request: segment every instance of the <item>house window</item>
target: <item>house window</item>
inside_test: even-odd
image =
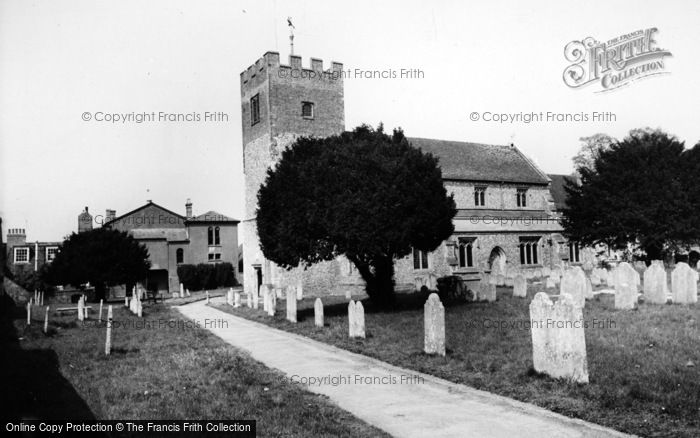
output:
[[[58,253],[58,247],[46,247],[46,261],[49,262],[53,261]]]
[[[517,201],[517,207],[526,207],[527,203],[526,198],[527,200],[527,189],[521,188],[523,189],[517,189],[517,195],[516,193]]]
[[[470,267],[474,267],[473,252],[473,247],[474,239],[466,239],[460,238],[459,241],[458,252],[459,250],[459,267],[463,268]]]
[[[254,95],[250,100],[251,122],[251,126],[257,124],[260,120],[259,94]]]
[[[314,117],[314,104],[310,102],[302,102],[302,117],[308,119],[313,119]]]
[[[15,248],[14,251],[14,263],[28,263],[29,261],[29,248],[24,247],[22,248]]]
[[[208,227],[208,245],[214,245],[214,234],[213,227]]]
[[[214,245],[220,245],[220,227],[216,226],[214,230]]]
[[[422,251],[414,248],[413,253],[414,269],[429,269],[428,260],[428,254],[426,251]]]
[[[221,254],[219,253],[209,253],[208,256],[208,260],[211,261],[216,261],[221,259]]]
[[[486,187],[475,187],[474,190],[474,205],[477,206],[485,206],[485,195]]]
[[[569,261],[575,263],[581,262],[580,261],[580,250],[579,243],[577,242],[569,242]]]
[[[182,248],[178,248],[176,251],[176,263],[179,264],[184,263],[184,251]]]
[[[526,238],[521,238],[519,247],[520,253],[520,259],[521,265],[535,265],[539,263],[538,256],[538,247],[539,237],[528,237]]]

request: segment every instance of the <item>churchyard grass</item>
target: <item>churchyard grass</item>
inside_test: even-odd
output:
[[[2,318],[2,375],[3,415],[8,418],[26,416],[31,418],[71,420],[88,419],[257,419],[258,436],[360,436],[388,436],[323,399],[287,381],[277,372],[269,369],[201,328],[179,328],[138,329],[124,324],[153,321],[183,322],[187,320],[168,305],[144,303],[144,318],[139,319],[121,305],[114,305],[114,325],[111,356],[104,355],[105,327],[92,325],[96,319],[94,312],[85,326],[79,325],[74,314],[50,315],[48,336],[43,333],[43,312],[36,312],[36,320],[27,328],[23,309]]]
[[[469,303],[445,307],[447,357],[431,356],[424,354],[423,308],[427,295],[419,293],[399,296],[397,309],[390,312],[377,311],[365,299],[367,339],[348,339],[347,298],[324,297],[325,328],[315,328],[313,308],[315,298],[306,298],[298,303],[298,323],[287,322],[284,317],[284,301],[278,301],[278,310],[274,318],[255,310],[216,304],[222,310],[396,365],[537,405],[571,417],[579,418],[641,436],[700,437],[700,306],[640,304],[638,310],[614,310],[614,296],[605,294],[588,301],[583,313],[588,327],[585,332],[590,384],[579,384],[553,379],[535,372],[532,367],[532,348],[528,306],[537,291],[543,286],[528,284],[527,298],[514,298],[512,288],[498,288],[498,300],[494,303]]]

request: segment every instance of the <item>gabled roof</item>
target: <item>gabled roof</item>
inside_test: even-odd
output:
[[[170,210],[163,207],[149,200],[147,203],[133,210],[119,216],[110,221],[103,224],[103,226],[116,222],[124,218],[148,207],[153,206],[158,208],[183,220],[187,219],[183,216]]]
[[[567,179],[572,182],[576,182],[575,178],[570,175],[552,174],[547,174],[551,180],[550,192],[554,201],[556,210],[560,211],[566,207],[567,194],[564,187]]]
[[[502,182],[545,185],[549,183],[548,177],[536,165],[514,146],[508,145],[490,145],[455,141],[418,138],[408,138],[409,142],[414,146],[439,158],[439,164],[442,170],[442,179],[453,180],[478,181],[489,182]]]
[[[192,218],[188,219],[187,222],[201,222],[206,223],[211,222],[215,222],[219,223],[224,222],[238,223],[241,221],[234,219],[222,214],[215,211],[210,211]]]

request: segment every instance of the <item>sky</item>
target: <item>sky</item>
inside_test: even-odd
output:
[[[572,158],[580,147],[579,138],[601,132],[621,139],[633,128],[649,126],[674,134],[690,148],[700,140],[700,81],[696,80],[700,67],[700,2],[692,1],[479,1],[220,1],[92,1],[54,0],[32,1],[0,0],[0,212],[3,228],[26,228],[28,241],[56,241],[77,230],[77,217],[86,205],[99,223],[106,209],[115,209],[118,216],[151,201],[184,215],[186,199],[191,198],[195,215],[211,210],[245,220],[242,163],[239,74],[267,51],[278,51],[285,63],[290,52],[287,16],[295,26],[295,52],[307,67],[311,57],[343,63],[352,73],[345,78],[345,129],[364,123],[403,128],[407,136],[499,144],[513,143],[547,173],[572,173]],[[656,28],[655,45],[672,53],[663,59],[665,74],[648,77],[612,91],[600,93],[600,84],[571,89],[562,80],[564,69],[571,64],[563,54],[568,42],[592,37],[601,42],[647,28]],[[212,121],[110,122],[107,115],[151,112],[203,116],[207,112],[226,115]],[[589,121],[494,122],[489,114],[542,113],[589,115]],[[397,72],[416,69],[416,78],[387,78],[355,73],[359,71]],[[590,121],[593,112],[615,114],[607,120]]]

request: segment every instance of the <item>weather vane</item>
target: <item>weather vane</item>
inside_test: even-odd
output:
[[[291,17],[287,17],[287,21],[290,32],[290,37],[289,35],[291,51],[291,55],[294,55],[294,31],[295,27],[292,23]]]

